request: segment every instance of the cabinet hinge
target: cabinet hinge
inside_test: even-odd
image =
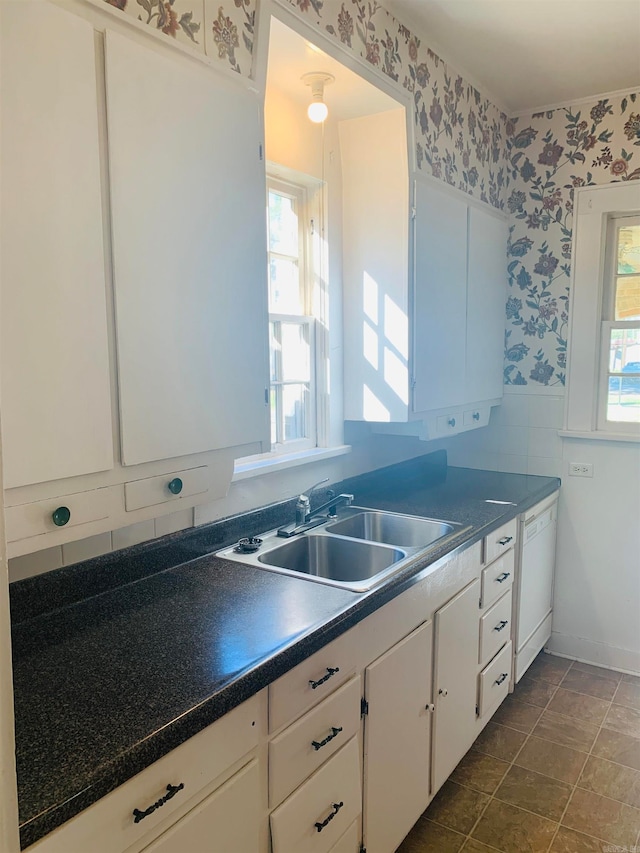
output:
[[[361,717],[368,715],[369,707],[369,705],[368,701],[364,698],[362,698],[361,701]]]
[[[366,849],[363,844],[361,844],[359,849],[359,853],[367,853]]]
[[[265,386],[264,393],[264,397],[265,405],[269,407],[269,388]]]
[[[262,161],[263,159],[263,146],[261,142],[259,145],[259,160]]]
[[[415,376],[412,375],[410,378],[410,386],[412,390],[415,389],[416,385],[416,380]]]
[[[476,716],[479,716],[479,707],[480,706],[476,705],[475,710]]]

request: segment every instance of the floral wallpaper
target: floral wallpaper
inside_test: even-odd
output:
[[[416,131],[416,160],[418,168],[499,209],[504,209],[506,196],[506,116],[437,56],[375,0],[288,0],[295,12],[378,69],[413,96]],[[258,0],[104,0],[113,6],[219,60],[236,72],[251,77]]]
[[[506,309],[507,321],[504,376],[506,385],[565,386],[567,339],[570,304],[571,251],[574,187],[640,179],[640,94],[632,93],[624,97],[608,98],[574,107],[565,107],[509,121],[507,128],[507,149],[509,162],[507,208],[510,218],[510,232],[507,254],[509,293]]]

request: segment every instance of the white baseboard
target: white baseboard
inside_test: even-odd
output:
[[[547,651],[558,656],[573,659],[605,668],[634,675],[640,675],[640,651],[634,651],[620,648],[582,638],[566,635],[553,631],[546,647]]]

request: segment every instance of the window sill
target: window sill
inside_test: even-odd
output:
[[[265,454],[261,459],[253,459],[249,462],[236,462],[232,482],[238,481],[290,468],[347,454],[351,452],[351,445],[341,445],[328,448],[317,448],[286,454]]]
[[[568,439],[594,440],[601,441],[636,443],[640,443],[640,434],[636,433],[617,433],[601,431],[586,431],[564,430],[559,430],[558,434],[561,438]]]

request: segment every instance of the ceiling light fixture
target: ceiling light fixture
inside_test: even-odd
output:
[[[323,123],[326,119],[328,115],[328,110],[327,106],[324,102],[324,87],[334,81],[335,77],[331,74],[323,72],[310,72],[302,76],[302,82],[311,87],[312,100],[307,111],[308,118],[315,123]]]

